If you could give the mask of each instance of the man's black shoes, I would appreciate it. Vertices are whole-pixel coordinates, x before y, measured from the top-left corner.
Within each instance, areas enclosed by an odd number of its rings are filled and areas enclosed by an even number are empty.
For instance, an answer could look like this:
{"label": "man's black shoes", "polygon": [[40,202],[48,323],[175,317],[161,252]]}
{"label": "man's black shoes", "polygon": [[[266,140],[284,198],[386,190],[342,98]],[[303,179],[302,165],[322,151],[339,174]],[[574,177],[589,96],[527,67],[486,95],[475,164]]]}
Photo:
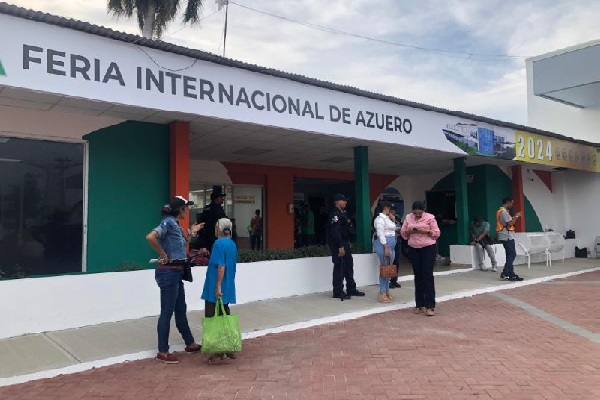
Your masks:
{"label": "man's black shoes", "polygon": [[522,281],[525,279],[517,275],[516,274],[512,276],[507,276],[503,274],[501,274],[500,277],[501,280],[510,281]]}
{"label": "man's black shoes", "polygon": [[352,291],[349,291],[348,294],[350,296],[364,297],[365,295],[365,293],[357,290],[356,289]]}
{"label": "man's black shoes", "polygon": [[349,295],[344,292],[340,293],[342,294],[333,294],[332,298],[342,299],[346,300],[351,299],[351,296]]}
{"label": "man's black shoes", "polygon": [[401,287],[400,283],[396,282],[390,282],[390,286],[389,284],[390,289],[396,288],[400,288]]}

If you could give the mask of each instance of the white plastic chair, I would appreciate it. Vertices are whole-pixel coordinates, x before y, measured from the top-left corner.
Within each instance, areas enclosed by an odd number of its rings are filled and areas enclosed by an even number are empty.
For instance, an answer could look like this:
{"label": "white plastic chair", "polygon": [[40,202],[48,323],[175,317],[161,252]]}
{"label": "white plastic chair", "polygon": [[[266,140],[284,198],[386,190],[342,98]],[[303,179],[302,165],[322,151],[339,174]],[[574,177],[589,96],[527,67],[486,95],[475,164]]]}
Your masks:
{"label": "white plastic chair", "polygon": [[552,264],[552,259],[551,254],[553,253],[562,252],[562,261],[564,264],[565,256],[565,241],[564,237],[560,234],[555,232],[547,232],[546,234],[550,243],[548,250],[550,254],[550,267]]}

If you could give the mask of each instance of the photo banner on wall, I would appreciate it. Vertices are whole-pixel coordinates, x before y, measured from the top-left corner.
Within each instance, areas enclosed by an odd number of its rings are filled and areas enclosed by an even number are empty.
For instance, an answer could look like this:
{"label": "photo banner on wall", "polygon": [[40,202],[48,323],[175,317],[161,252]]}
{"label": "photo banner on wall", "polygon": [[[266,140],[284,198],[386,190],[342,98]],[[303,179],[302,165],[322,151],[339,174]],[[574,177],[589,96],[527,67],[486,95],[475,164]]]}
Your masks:
{"label": "photo banner on wall", "polygon": [[473,155],[511,160],[515,158],[515,135],[514,131],[509,129],[469,120],[461,120],[450,124],[446,124],[442,131],[448,141],[452,143],[469,155]]}
{"label": "photo banner on wall", "polygon": [[598,163],[598,150],[594,147],[531,133],[523,131],[516,131],[516,151],[515,160],[530,163],[554,167],[560,167],[595,172],[600,172],[600,166]]}

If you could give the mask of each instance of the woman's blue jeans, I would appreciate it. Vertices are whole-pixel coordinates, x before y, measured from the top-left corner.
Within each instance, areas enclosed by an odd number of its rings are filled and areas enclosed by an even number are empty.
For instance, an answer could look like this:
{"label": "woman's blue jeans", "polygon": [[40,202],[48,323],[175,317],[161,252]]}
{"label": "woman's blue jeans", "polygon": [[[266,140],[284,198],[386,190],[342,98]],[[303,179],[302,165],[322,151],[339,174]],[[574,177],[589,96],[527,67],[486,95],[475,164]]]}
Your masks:
{"label": "woman's blue jeans", "polygon": [[[394,236],[386,236],[386,241],[390,250],[390,254],[389,258],[385,256],[384,248],[378,238],[374,240],[373,246],[375,251],[379,258],[381,265],[388,265],[392,264],[395,258],[395,250],[397,238]],[[385,293],[389,291],[390,278],[385,278],[379,277],[379,293]]]}
{"label": "woman's blue jeans", "polygon": [[185,300],[184,284],[182,280],[183,271],[176,271],[165,269],[155,270],[155,279],[160,289],[161,301],[161,310],[157,325],[158,343],[158,351],[166,354],[169,350],[168,340],[169,336],[171,318],[174,312],[175,318],[176,326],[185,342],[186,346],[191,344],[195,341],[190,329],[186,315],[187,307]]}

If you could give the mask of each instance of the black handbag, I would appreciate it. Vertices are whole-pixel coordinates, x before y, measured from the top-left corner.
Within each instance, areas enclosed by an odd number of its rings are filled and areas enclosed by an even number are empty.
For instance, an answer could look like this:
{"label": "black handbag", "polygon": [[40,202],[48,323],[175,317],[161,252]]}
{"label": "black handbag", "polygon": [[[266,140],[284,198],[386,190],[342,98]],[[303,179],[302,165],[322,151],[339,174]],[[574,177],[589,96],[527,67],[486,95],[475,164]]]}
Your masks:
{"label": "black handbag", "polygon": [[492,240],[489,235],[485,235],[478,243],[483,247],[488,246],[486,245],[491,245],[493,244]]}
{"label": "black handbag", "polygon": [[580,248],[576,247],[575,248],[575,257],[578,258],[587,258],[588,254],[587,255],[588,250],[587,247]]}
{"label": "black handbag", "polygon": [[192,265],[192,263],[189,263],[189,262],[184,265],[183,272],[182,280],[184,280],[189,282],[193,282],[193,277],[191,269]]}

